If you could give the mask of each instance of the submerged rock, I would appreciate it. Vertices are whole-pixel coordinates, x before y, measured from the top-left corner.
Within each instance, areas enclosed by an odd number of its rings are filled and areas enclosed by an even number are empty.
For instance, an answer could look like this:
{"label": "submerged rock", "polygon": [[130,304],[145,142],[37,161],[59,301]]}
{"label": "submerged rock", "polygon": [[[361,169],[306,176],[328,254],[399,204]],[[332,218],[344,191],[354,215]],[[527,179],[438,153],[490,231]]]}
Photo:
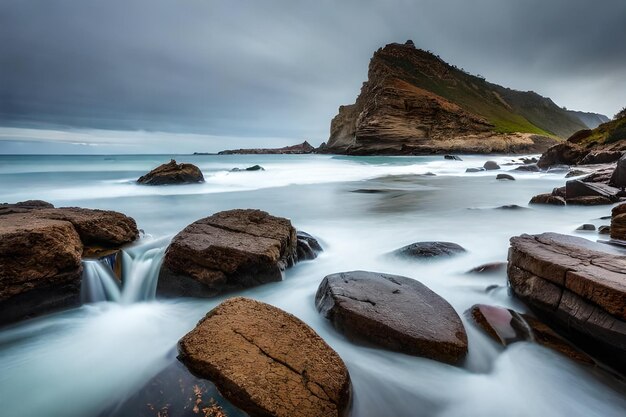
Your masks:
{"label": "submerged rock", "polygon": [[508,174],[498,174],[496,177],[497,180],[515,180],[515,179],[512,175]]}
{"label": "submerged rock", "polygon": [[519,166],[514,169],[514,171],[536,172],[537,172],[541,171],[540,170],[538,166],[536,164],[532,163],[533,164],[530,164]]}
{"label": "submerged rock", "polygon": [[467,168],[465,172],[468,173],[474,173],[478,172],[485,171],[485,169],[481,167],[479,168]]}
{"label": "submerged rock", "polygon": [[297,257],[298,261],[311,260],[317,258],[319,252],[323,251],[322,247],[319,243],[314,237],[307,233],[302,231],[297,231]]}
{"label": "submerged rock", "polygon": [[431,241],[429,242],[417,242],[403,247],[392,252],[394,255],[409,258],[429,258],[447,256],[452,256],[460,253],[467,252],[464,248],[457,244],[452,242],[445,242]]}
{"label": "submerged rock", "polygon": [[483,166],[484,169],[487,170],[499,170],[500,168],[500,166],[494,161],[487,161]]}
{"label": "submerged rock", "polygon": [[532,197],[528,204],[545,204],[561,206],[566,206],[566,200],[562,197],[551,194],[549,192],[545,194],[540,194]]}
{"label": "submerged rock", "polygon": [[494,263],[489,263],[478,266],[471,269],[466,273],[471,274],[493,274],[502,273],[506,271],[507,266],[507,262],[492,262]]}
{"label": "submerged rock", "polygon": [[451,155],[448,154],[444,155],[444,159],[449,160],[451,160],[462,161],[462,160],[459,156],[455,155]]}
{"label": "submerged rock", "polygon": [[536,342],[579,362],[590,365],[595,363],[592,359],[561,337],[549,327],[534,317],[501,307],[479,304],[474,306],[465,313],[495,341],[503,346],[507,346],[518,341]]}
{"label": "submerged rock", "polygon": [[272,216],[264,211],[248,209],[238,209],[220,212],[192,223],[175,236],[167,249],[161,269],[157,292],[162,295],[205,297],[229,290],[244,288],[282,280],[282,271],[297,262],[297,238],[296,231],[288,219]]}
{"label": "submerged rock", "polygon": [[604,246],[582,238],[551,233],[545,233],[540,235],[524,235],[512,238],[509,259],[508,275],[510,287],[517,296],[528,304],[538,316],[557,326],[560,330],[581,340],[587,348],[602,352],[603,358],[622,369],[626,369],[626,267],[626,257],[607,253]]}
{"label": "submerged rock", "polygon": [[364,271],[353,271],[325,276],[315,296],[316,307],[321,314],[331,321],[335,328],[350,337],[369,342],[393,350],[413,355],[426,357],[448,363],[457,363],[465,357],[468,348],[465,330],[457,313],[444,299],[416,280],[400,276]]}
{"label": "submerged rock", "polygon": [[258,165],[253,165],[255,166],[251,166],[244,169],[236,168],[231,169],[231,172],[236,172],[255,171],[263,171],[265,170],[262,166]]}
{"label": "submerged rock", "polygon": [[178,164],[173,158],[169,163],[163,164],[141,177],[137,181],[137,183],[145,185],[161,185],[184,184],[197,183],[204,182],[204,178],[200,169],[193,164],[185,163]]}
{"label": "submerged rock", "polygon": [[194,374],[214,382],[227,399],[253,417],[337,417],[346,415],[350,400],[351,385],[347,368],[339,356],[308,326],[296,317],[270,305],[249,299],[239,297],[227,300],[209,312],[203,320],[179,342],[179,358]]}
{"label": "submerged rock", "polygon": [[584,224],[575,229],[578,231],[595,231],[596,229],[595,225],[591,224]]}
{"label": "submerged rock", "polygon": [[606,225],[602,225],[598,227],[598,233],[601,234],[610,234],[611,228],[610,226]]}

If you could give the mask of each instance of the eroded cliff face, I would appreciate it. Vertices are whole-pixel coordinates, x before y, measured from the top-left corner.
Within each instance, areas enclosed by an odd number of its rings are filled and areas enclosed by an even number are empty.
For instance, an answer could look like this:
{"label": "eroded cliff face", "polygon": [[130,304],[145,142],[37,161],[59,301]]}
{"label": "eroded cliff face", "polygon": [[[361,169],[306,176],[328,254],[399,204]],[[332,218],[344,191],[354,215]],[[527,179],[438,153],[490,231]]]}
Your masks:
{"label": "eroded cliff face", "polygon": [[[332,121],[329,142],[321,151],[336,153],[355,154],[419,154],[453,152],[481,153],[502,152],[540,152],[556,142],[556,134],[533,124],[513,108],[492,85],[481,78],[472,76],[448,64],[430,53],[415,48],[411,41],[406,44],[390,44],[375,53],[370,63],[367,81],[363,85],[355,104],[342,106]],[[563,112],[559,127],[572,132],[585,127]],[[557,106],[547,108],[549,112],[561,111]]]}

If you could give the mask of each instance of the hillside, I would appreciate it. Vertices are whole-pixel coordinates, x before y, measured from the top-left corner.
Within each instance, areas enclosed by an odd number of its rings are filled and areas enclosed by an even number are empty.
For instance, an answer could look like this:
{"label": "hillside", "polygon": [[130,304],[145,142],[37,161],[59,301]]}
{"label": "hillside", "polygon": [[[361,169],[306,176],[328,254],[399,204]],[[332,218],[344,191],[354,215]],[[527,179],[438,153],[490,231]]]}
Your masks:
{"label": "hillside", "polygon": [[376,51],[369,64],[368,81],[364,83],[355,104],[340,107],[339,112],[332,121],[329,141],[323,152],[355,154],[420,154],[450,152],[493,153],[531,152],[542,151],[555,142],[557,137],[567,137],[579,130],[588,128],[579,119],[569,114],[550,100],[533,92],[520,92],[493,84],[480,77],[471,75],[445,62],[431,53],[416,48],[410,40],[405,44],[390,44]]}
{"label": "hillside", "polygon": [[595,129],[578,132],[567,140],[568,142],[576,144],[592,150],[617,150],[622,151],[626,150],[626,108],[616,115],[614,119],[602,124]]}
{"label": "hillside", "polygon": [[593,129],[604,123],[609,122],[611,119],[605,115],[589,112],[576,111],[568,110],[567,113],[581,120],[589,129]]}

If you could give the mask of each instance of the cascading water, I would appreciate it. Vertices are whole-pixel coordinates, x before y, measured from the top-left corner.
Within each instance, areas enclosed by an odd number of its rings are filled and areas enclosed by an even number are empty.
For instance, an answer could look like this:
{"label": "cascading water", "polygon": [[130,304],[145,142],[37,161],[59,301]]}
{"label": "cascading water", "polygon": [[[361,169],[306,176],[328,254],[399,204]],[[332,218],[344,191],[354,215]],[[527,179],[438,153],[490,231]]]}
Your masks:
{"label": "cascading water", "polygon": [[83,260],[83,277],[81,291],[81,300],[85,303],[93,303],[107,301],[129,304],[136,302],[153,300],[155,296],[160,266],[169,238],[168,237],[140,243],[119,252],[122,258],[122,285],[116,278],[109,258],[97,260]]}

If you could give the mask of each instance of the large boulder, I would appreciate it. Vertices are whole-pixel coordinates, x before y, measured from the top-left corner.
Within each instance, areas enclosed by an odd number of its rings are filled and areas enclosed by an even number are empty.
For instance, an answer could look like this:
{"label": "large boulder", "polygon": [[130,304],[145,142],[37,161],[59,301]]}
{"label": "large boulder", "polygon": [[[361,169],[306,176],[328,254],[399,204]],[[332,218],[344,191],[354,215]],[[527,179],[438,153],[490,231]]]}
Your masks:
{"label": "large boulder", "polygon": [[576,165],[589,152],[579,146],[569,142],[562,142],[551,147],[542,155],[537,163],[537,166],[542,169],[546,169],[554,165]]}
{"label": "large boulder", "polygon": [[568,335],[581,339],[587,348],[597,350],[603,350],[606,360],[626,370],[626,256],[617,255],[607,252],[605,246],[581,238],[550,233],[545,233],[540,235],[524,235],[512,238],[509,253],[508,277],[510,286],[515,294],[529,305],[535,313]]}
{"label": "large boulder", "polygon": [[458,244],[451,242],[427,241],[429,242],[418,242],[405,246],[394,251],[391,253],[397,256],[407,258],[426,258],[447,257],[466,252],[466,250]]}
{"label": "large boulder", "polygon": [[543,204],[561,206],[566,206],[566,200],[560,196],[556,196],[551,193],[546,193],[544,194],[540,194],[533,196],[529,202],[529,204]]}
{"label": "large boulder", "polygon": [[464,327],[458,315],[449,303],[418,281],[406,277],[365,271],[354,271],[334,274],[325,277],[319,287],[315,299],[317,309],[340,331],[353,338],[363,340],[393,350],[417,356],[422,356],[449,363],[457,363],[463,359],[467,352],[468,344]]}
{"label": "large boulder", "polygon": [[117,212],[76,208],[54,208],[47,202],[30,202],[0,205],[0,325],[39,315],[62,308],[74,306],[80,304],[81,271],[81,257],[91,252],[97,252],[105,248],[110,251],[136,239],[139,233],[135,221],[131,218]]}
{"label": "large boulder", "polygon": [[191,332],[182,338],[179,344],[179,358],[195,375],[212,380],[225,397],[253,417],[328,417],[345,415],[349,406],[351,387],[348,371],[340,357],[310,327],[294,316],[267,304],[244,298],[233,298],[224,302],[208,313]]}
{"label": "large boulder", "polygon": [[570,180],[566,182],[566,200],[568,204],[581,204],[585,205],[600,204],[609,204],[618,200],[617,194],[618,190],[610,186],[601,183],[585,182],[581,180]]}
{"label": "large boulder", "polygon": [[162,266],[157,291],[163,295],[190,296],[206,297],[229,290],[243,288],[282,280],[282,271],[297,262],[297,238],[296,231],[288,219],[272,216],[264,211],[248,209],[238,209],[220,212],[192,223],[175,236],[167,249]]}
{"label": "large boulder", "polygon": [[483,166],[484,169],[487,170],[499,170],[500,168],[500,166],[494,161],[487,161]]}
{"label": "large boulder", "polygon": [[185,163],[178,164],[173,158],[169,163],[163,164],[154,169],[148,173],[140,177],[137,181],[137,183],[145,185],[160,185],[183,184],[197,183],[204,182],[204,178],[200,169],[193,164]]}
{"label": "large boulder", "polygon": [[600,150],[601,151],[590,152],[586,155],[578,162],[580,165],[595,164],[605,164],[614,162],[618,160],[622,157],[622,152],[618,151]]}

